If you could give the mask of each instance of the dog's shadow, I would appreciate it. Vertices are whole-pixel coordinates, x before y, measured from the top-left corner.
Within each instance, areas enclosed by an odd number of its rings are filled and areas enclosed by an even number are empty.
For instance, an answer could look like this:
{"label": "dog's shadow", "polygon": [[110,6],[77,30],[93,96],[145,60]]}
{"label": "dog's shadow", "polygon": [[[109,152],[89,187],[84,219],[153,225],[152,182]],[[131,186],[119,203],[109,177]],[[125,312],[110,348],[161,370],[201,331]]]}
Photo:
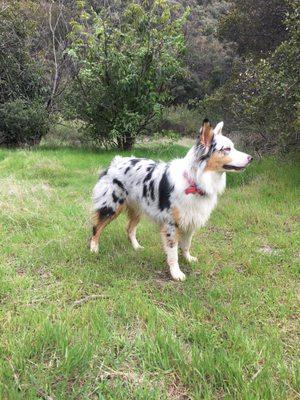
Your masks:
{"label": "dog's shadow", "polygon": [[[100,263],[104,272],[111,274],[117,279],[131,279],[145,281],[152,280],[156,282],[172,282],[177,283],[171,277],[162,245],[158,248],[153,246],[145,247],[136,251],[131,246],[126,238],[111,238],[109,244],[109,250],[107,246],[102,246],[100,241],[99,253],[95,254],[90,252],[89,248],[85,247],[89,253],[88,257],[91,262],[91,268],[98,269]],[[186,261],[179,250],[179,262],[181,270],[187,275],[191,275],[193,271],[192,265]],[[106,240],[102,237],[102,241]]]}

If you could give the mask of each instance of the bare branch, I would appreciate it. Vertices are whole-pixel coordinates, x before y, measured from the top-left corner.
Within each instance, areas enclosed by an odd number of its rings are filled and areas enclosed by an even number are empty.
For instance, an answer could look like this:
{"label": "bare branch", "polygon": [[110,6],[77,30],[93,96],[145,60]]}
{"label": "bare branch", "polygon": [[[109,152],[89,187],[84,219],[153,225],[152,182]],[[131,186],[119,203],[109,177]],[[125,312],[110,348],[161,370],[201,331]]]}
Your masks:
{"label": "bare branch", "polygon": [[48,108],[52,107],[55,94],[57,90],[59,77],[59,68],[57,56],[56,45],[57,38],[56,37],[56,30],[59,22],[62,15],[62,6],[60,2],[59,8],[60,10],[57,18],[56,19],[55,23],[53,26],[52,17],[52,8],[53,2],[51,2],[49,9],[49,26],[52,37],[52,47],[54,62],[54,76],[52,90],[50,98],[47,103],[47,108]]}
{"label": "bare branch", "polygon": [[100,295],[94,294],[96,295],[93,295],[87,296],[74,302],[73,305],[74,307],[78,307],[87,302],[91,300],[95,300],[101,298],[107,298],[107,296],[98,294]]}

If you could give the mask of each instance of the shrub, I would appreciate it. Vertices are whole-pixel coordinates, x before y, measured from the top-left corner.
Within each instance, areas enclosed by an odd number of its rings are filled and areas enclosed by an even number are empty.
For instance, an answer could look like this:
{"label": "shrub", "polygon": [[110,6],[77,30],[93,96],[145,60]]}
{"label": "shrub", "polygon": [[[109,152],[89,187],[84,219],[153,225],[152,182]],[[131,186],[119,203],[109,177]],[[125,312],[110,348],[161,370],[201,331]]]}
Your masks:
{"label": "shrub", "polygon": [[297,143],[300,124],[299,114],[300,104],[300,83],[298,67],[299,61],[299,46],[300,42],[299,27],[299,13],[300,9],[297,1],[292,0],[288,2],[291,11],[287,16],[285,23],[288,37],[272,52],[265,58],[256,59],[250,56],[236,64],[232,77],[224,86],[203,103],[219,114],[223,113],[230,122],[229,126],[248,134],[245,141],[249,144],[254,144],[257,149],[286,149]]}
{"label": "shrub", "polygon": [[36,144],[46,132],[49,122],[49,118],[46,113],[43,105],[47,96],[46,73],[39,51],[35,47],[35,30],[37,26],[37,22],[31,19],[28,15],[35,15],[37,2],[28,1],[11,0],[1,9],[0,41],[0,145],[11,147]]}
{"label": "shrub", "polygon": [[164,109],[163,114],[162,120],[159,127],[161,129],[169,131],[174,131],[186,136],[195,136],[199,129],[203,115],[201,115],[197,109],[190,109],[185,105],[177,105],[179,106],[174,106]]}
{"label": "shrub", "polygon": [[[110,15],[105,8],[101,14],[89,13],[83,9],[79,21],[73,23],[73,44],[68,53],[74,60],[78,69],[78,73],[73,89],[70,93],[69,99],[76,112],[76,117],[83,120],[95,142],[110,145],[116,144],[119,148],[127,149],[132,146],[137,136],[145,132],[148,126],[160,116],[163,105],[167,104],[170,99],[171,82],[174,77],[181,74],[181,55],[184,49],[183,18],[179,18],[174,15],[171,2],[166,1],[162,2],[157,0],[149,4],[130,1],[118,15]],[[85,21],[90,21],[87,29]]]}
{"label": "shrub", "polygon": [[18,98],[17,100],[8,101],[0,106],[0,145],[10,147],[29,145],[30,146],[39,143],[43,135],[47,133],[49,126],[49,116],[44,107],[39,101],[29,101]]}

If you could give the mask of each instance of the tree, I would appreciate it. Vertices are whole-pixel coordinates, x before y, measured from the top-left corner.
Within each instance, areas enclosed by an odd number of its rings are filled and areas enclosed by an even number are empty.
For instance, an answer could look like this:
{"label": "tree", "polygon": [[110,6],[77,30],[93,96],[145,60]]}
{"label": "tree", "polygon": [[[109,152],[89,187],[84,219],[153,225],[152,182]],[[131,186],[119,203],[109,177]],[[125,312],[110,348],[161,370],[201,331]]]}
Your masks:
{"label": "tree", "polygon": [[286,14],[290,8],[290,4],[289,0],[233,0],[233,5],[230,11],[222,17],[219,26],[219,37],[230,42],[234,42],[237,46],[237,53],[242,56],[250,55],[253,57],[260,58],[266,56],[278,46],[287,36],[286,26],[284,22]]}
{"label": "tree", "polygon": [[72,44],[68,54],[73,58],[77,71],[73,87],[69,94],[69,101],[76,112],[76,116],[84,121],[89,132],[97,143],[109,145],[115,144],[122,149],[127,149],[131,148],[137,136],[146,130],[147,126],[160,115],[162,107],[170,101],[170,92],[172,80],[183,73],[182,64],[182,56],[184,52],[184,44],[183,25],[187,14],[181,13],[179,6],[175,7],[170,1],[162,0],[140,2],[128,1],[120,13],[116,7],[106,7],[98,12],[90,11],[82,4],[79,17],[73,24]]}
{"label": "tree", "polygon": [[186,0],[182,3],[190,8],[190,13],[184,28],[185,34],[186,50],[183,60],[188,72],[178,80],[175,80],[172,89],[172,93],[174,97],[174,103],[179,104],[189,103],[189,106],[197,100],[202,99],[207,95],[211,94],[214,90],[224,84],[230,74],[231,66],[234,55],[233,49],[225,43],[221,42],[217,35],[218,24],[219,18],[228,11],[230,6],[228,2],[224,0]]}
{"label": "tree", "polygon": [[[227,117],[236,128],[248,133],[249,137],[248,143],[253,143],[255,137],[256,145],[260,148],[278,147],[285,149],[297,143],[300,124],[299,112],[300,108],[300,81],[298,67],[299,61],[300,33],[300,8],[297,1],[292,0],[286,3],[289,10],[284,19],[286,39],[279,44],[274,51],[270,52],[269,57],[262,58],[257,61],[253,58],[249,57],[238,64],[232,77],[215,97],[215,105],[221,106],[226,113]],[[278,38],[274,36],[274,42],[278,43]]]}
{"label": "tree", "polygon": [[26,18],[26,10],[33,10],[35,6],[34,2],[29,1],[26,5],[25,11],[23,2],[14,0],[13,1],[5,3],[0,11],[1,20],[0,29],[0,139],[0,145],[9,146],[15,146],[27,144],[30,145],[38,143],[42,136],[47,130],[47,114],[43,106],[43,102],[45,94],[45,84],[42,66],[31,58],[29,38],[33,33],[35,25]]}
{"label": "tree", "polygon": [[68,44],[69,21],[74,13],[74,1],[52,0],[39,1],[35,0],[4,0],[0,9],[0,100],[0,145],[11,146],[16,146],[37,144],[47,132],[50,118],[57,110],[57,99],[70,80],[70,61],[66,55],[65,50]]}

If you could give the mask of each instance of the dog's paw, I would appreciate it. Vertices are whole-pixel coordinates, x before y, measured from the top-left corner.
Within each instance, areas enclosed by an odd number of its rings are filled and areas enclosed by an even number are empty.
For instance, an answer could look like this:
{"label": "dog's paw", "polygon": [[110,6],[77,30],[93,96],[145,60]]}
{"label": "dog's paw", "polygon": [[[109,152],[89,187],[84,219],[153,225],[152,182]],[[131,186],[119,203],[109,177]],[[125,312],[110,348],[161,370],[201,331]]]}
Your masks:
{"label": "dog's paw", "polygon": [[135,244],[134,246],[133,244],[133,249],[136,251],[144,249],[144,247],[139,244]]}
{"label": "dog's paw", "polygon": [[171,271],[171,274],[172,278],[176,281],[185,281],[186,279],[186,275],[180,270],[178,271]]}
{"label": "dog's paw", "polygon": [[94,242],[91,240],[90,245],[90,251],[93,253],[98,253],[99,248],[98,244]]}
{"label": "dog's paw", "polygon": [[199,261],[198,260],[198,258],[193,256],[189,254],[187,255],[186,256],[186,260],[190,263]]}

